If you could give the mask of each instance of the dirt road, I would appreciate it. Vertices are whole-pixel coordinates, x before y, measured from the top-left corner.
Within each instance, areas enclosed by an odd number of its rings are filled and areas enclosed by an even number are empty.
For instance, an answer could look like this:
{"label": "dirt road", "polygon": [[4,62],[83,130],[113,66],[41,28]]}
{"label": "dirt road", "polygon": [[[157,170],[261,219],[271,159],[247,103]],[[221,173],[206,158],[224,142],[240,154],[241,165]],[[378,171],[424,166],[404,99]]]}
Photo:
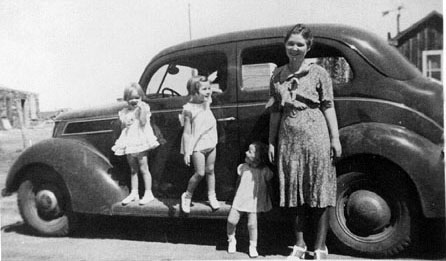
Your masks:
{"label": "dirt road", "polygon": [[[40,237],[33,234],[23,222],[18,212],[15,193],[12,197],[1,198],[1,260],[123,260],[206,260],[249,259],[247,252],[247,244],[248,238],[246,229],[239,228],[238,235],[240,235],[238,251],[231,255],[226,252],[225,220],[203,220],[109,217],[87,216],[81,216],[79,222],[81,226],[71,237],[56,238]],[[286,225],[271,227],[271,224],[262,224],[266,229],[261,230],[259,236],[260,240],[259,245],[260,259],[284,259],[289,250],[287,245],[291,244],[291,235]],[[21,133],[17,129],[8,131],[0,131],[0,188],[4,187],[7,172],[13,161],[22,151]],[[428,249],[421,250],[406,254],[402,259],[439,259],[442,255],[438,254],[438,244],[434,242]],[[34,143],[51,136],[51,125],[26,131],[26,136]],[[329,257],[333,259],[361,259],[337,254],[334,249]]]}

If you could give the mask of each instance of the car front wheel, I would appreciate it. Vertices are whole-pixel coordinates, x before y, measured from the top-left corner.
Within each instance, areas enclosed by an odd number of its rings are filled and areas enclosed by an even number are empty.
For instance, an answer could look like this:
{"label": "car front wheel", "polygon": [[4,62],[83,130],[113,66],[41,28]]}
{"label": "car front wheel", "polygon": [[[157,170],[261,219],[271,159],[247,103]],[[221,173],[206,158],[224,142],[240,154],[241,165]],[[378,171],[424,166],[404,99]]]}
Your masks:
{"label": "car front wheel", "polygon": [[70,232],[72,219],[67,210],[67,198],[62,187],[53,182],[36,179],[26,179],[21,184],[18,191],[18,206],[22,217],[27,225],[28,225],[40,235],[49,236],[65,236]]}
{"label": "car front wheel", "polygon": [[411,202],[408,190],[403,181],[391,177],[391,175],[374,175],[370,173],[358,172],[348,172],[338,177],[337,204],[335,208],[330,212],[330,227],[334,237],[341,249],[361,255],[379,257],[383,257],[395,255],[408,247],[411,242],[411,236],[415,234],[416,227],[415,216],[415,211],[411,210],[411,206],[416,205]]}

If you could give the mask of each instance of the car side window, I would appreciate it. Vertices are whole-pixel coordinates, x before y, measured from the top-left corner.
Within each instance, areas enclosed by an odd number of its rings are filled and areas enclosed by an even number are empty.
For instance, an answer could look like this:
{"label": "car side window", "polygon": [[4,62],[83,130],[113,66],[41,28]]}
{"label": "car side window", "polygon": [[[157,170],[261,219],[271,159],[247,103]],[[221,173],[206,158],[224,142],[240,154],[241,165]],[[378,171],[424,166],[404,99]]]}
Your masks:
{"label": "car side window", "polygon": [[315,63],[321,66],[326,69],[332,79],[333,84],[337,84],[348,83],[352,81],[353,77],[353,72],[348,62],[344,57],[340,56],[333,55],[333,56],[329,55],[329,56],[318,57],[313,59]]}
{"label": "car side window", "polygon": [[[283,45],[274,44],[270,46],[254,47],[243,50],[242,55],[241,76],[242,74],[241,90],[246,92],[268,90],[269,88],[269,81],[273,71],[277,67],[286,64],[288,60],[285,55]],[[339,84],[351,82],[353,78],[353,72],[347,60],[343,57],[341,53],[334,48],[326,45],[319,44],[315,44],[307,56],[306,61],[310,63],[315,63],[325,68],[330,75],[334,84]]]}
{"label": "car side window", "polygon": [[269,90],[269,84],[272,73],[276,67],[285,63],[286,58],[282,44],[271,45],[258,47],[251,47],[243,50],[241,56],[242,60],[241,69],[241,90],[247,92]]}
{"label": "car side window", "polygon": [[187,81],[194,75],[201,75],[207,77],[211,83],[211,87],[214,93],[222,93],[226,90],[227,68],[227,61],[225,55],[220,53],[208,53],[204,54],[198,54],[189,56],[179,57],[170,60],[158,68],[151,78],[147,90],[147,94],[160,94],[161,99],[173,96],[187,96],[188,94],[186,86]]}

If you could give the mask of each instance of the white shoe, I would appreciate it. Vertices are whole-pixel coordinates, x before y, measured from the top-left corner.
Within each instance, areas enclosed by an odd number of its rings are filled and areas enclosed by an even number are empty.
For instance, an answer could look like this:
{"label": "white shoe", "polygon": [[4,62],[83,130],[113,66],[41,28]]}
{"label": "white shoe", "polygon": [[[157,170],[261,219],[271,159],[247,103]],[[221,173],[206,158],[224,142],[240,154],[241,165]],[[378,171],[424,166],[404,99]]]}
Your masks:
{"label": "white shoe", "polygon": [[236,252],[236,245],[237,243],[235,237],[234,237],[230,239],[228,239],[228,253],[232,254]]}
{"label": "white shoe", "polygon": [[155,198],[152,193],[149,193],[147,191],[141,200],[140,198],[139,205],[144,205],[155,199]]}
{"label": "white shoe", "polygon": [[186,197],[186,192],[184,192],[181,196],[181,210],[185,213],[190,213],[190,211],[191,199]]}
{"label": "white shoe", "polygon": [[131,193],[123,200],[121,201],[122,205],[126,205],[133,201],[138,200],[139,198],[138,194],[136,193]]}
{"label": "white shoe", "polygon": [[215,194],[213,195],[209,195],[208,197],[209,203],[212,209],[215,210],[219,209],[220,208],[220,204],[215,195]]}
{"label": "white shoe", "polygon": [[314,260],[317,260],[328,259],[328,249],[325,245],[325,250],[318,249],[314,251]]}
{"label": "white shoe", "polygon": [[249,255],[251,258],[255,258],[259,256],[259,255],[255,246],[249,246]]}
{"label": "white shoe", "polygon": [[287,257],[287,260],[292,260],[305,259],[305,254],[307,250],[307,247],[302,247],[294,245],[292,253]]}

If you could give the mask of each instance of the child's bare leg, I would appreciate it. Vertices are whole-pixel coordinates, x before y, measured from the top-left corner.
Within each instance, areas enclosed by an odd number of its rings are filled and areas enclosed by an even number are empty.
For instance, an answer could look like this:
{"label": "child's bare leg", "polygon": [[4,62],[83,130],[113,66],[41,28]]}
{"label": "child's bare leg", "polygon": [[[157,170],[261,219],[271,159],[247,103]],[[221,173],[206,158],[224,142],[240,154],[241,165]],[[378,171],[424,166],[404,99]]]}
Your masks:
{"label": "child's bare leg", "polygon": [[214,148],[209,154],[206,159],[206,163],[205,167],[206,177],[208,188],[208,196],[209,202],[213,210],[219,209],[220,205],[217,199],[215,189],[215,175],[214,168],[216,156],[216,149]]}
{"label": "child's bare leg", "polygon": [[202,179],[205,174],[205,159],[204,155],[200,152],[194,152],[191,157],[193,165],[194,165],[195,171],[194,175],[189,179],[187,190],[181,196],[181,210],[185,213],[190,213],[190,206],[192,197],[195,190],[199,183]]}
{"label": "child's bare leg", "polygon": [[190,179],[188,183],[187,192],[191,198],[193,194],[200,181],[201,181],[205,174],[205,159],[204,155],[200,152],[194,152],[191,157],[192,158],[192,162],[194,166],[195,172],[193,176]]}
{"label": "child's bare leg", "polygon": [[131,190],[134,191],[138,191],[138,171],[139,169],[138,162],[137,158],[134,157],[130,155],[127,155],[127,159],[130,167],[131,173]]}
{"label": "child's bare leg", "polygon": [[257,240],[258,236],[257,221],[257,213],[248,213],[248,227],[250,244],[249,245],[249,253],[250,257],[256,257],[258,256],[257,249]]}
{"label": "child's bare leg", "polygon": [[149,170],[148,163],[147,154],[146,152],[141,154],[138,157],[138,161],[141,173],[144,181],[145,187],[145,192],[143,197],[139,202],[141,205],[146,204],[152,200],[154,199],[154,197],[152,191],[152,179],[151,174]]}
{"label": "child's bare leg", "polygon": [[121,203],[125,205],[139,198],[138,191],[138,172],[139,168],[138,163],[138,159],[130,155],[127,155],[127,159],[130,167],[131,173],[131,191],[128,197],[125,198]]}
{"label": "child's bare leg", "polygon": [[216,155],[216,149],[215,149],[207,156],[205,164],[205,169],[207,184],[209,193],[214,193],[215,195],[215,174],[214,170]]}
{"label": "child's bare leg", "polygon": [[138,156],[138,161],[141,173],[144,181],[145,189],[146,190],[151,190],[152,188],[152,179],[151,174],[149,169],[148,164],[147,154],[142,154],[139,158]]}
{"label": "child's bare leg", "polygon": [[233,208],[231,208],[228,216],[227,223],[227,232],[228,238],[230,237],[235,237],[236,227],[240,219],[240,212],[237,210]]}
{"label": "child's bare leg", "polygon": [[240,213],[237,209],[231,208],[228,217],[227,222],[227,226],[228,246],[228,252],[231,253],[235,253],[236,251],[236,239],[235,237],[236,227],[240,219]]}
{"label": "child's bare leg", "polygon": [[258,246],[257,245],[258,234],[257,221],[257,213],[248,213],[248,229],[249,233],[250,245]]}

